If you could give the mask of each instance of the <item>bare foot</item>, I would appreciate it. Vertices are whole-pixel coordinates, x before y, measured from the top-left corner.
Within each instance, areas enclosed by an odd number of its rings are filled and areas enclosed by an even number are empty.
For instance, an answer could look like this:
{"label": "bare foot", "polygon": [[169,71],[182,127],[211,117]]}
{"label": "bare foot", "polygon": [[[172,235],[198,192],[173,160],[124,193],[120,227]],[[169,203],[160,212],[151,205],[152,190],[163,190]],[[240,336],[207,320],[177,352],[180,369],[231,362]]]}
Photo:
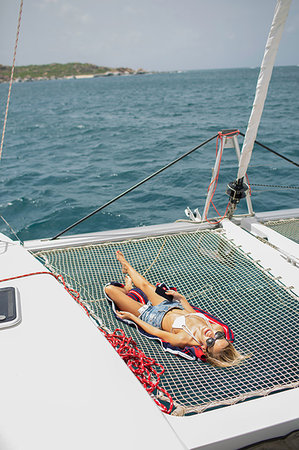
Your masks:
{"label": "bare foot", "polygon": [[117,251],[116,254],[117,260],[121,263],[122,267],[122,271],[125,275],[128,271],[128,263],[124,257],[124,256],[121,251]]}

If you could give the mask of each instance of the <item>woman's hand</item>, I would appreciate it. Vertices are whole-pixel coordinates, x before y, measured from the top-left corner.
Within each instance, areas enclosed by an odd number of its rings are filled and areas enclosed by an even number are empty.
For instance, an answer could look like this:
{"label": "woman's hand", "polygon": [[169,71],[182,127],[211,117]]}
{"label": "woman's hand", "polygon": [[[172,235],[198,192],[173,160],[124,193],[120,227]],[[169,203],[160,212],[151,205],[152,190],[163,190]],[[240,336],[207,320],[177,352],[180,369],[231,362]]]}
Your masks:
{"label": "woman's hand", "polygon": [[172,290],[170,290],[166,292],[166,293],[173,296],[173,299],[180,302],[184,309],[185,310],[189,312],[193,313],[194,311],[193,307],[191,306],[187,300],[183,295],[178,293],[179,292]]}
{"label": "woman's hand", "polygon": [[135,315],[129,312],[125,311],[117,311],[116,314],[119,318],[124,319],[128,319],[134,321],[135,321],[136,317]]}
{"label": "woman's hand", "polygon": [[167,296],[168,295],[172,295],[174,300],[179,301],[181,302],[185,300],[185,297],[177,292],[178,291],[173,290],[170,290],[166,291]]}

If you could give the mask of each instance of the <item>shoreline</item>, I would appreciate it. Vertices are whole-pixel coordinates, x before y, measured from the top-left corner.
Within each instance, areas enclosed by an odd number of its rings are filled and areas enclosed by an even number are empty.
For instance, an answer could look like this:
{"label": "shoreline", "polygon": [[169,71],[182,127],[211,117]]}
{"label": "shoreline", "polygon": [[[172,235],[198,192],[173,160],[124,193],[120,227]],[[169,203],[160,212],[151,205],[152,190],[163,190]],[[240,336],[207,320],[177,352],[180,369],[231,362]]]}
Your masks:
{"label": "shoreline", "polygon": [[[51,63],[53,64],[41,65],[15,66],[13,82],[22,82],[37,81],[61,79],[88,79],[100,77],[118,76],[141,75],[150,73],[141,68],[135,70],[127,67],[111,68],[102,66],[98,66],[90,64],[76,63],[71,63],[63,64]],[[0,64],[0,83],[10,82],[11,72],[11,66],[5,66]]]}
{"label": "shoreline", "polygon": [[[144,72],[140,73],[112,73],[98,74],[74,75],[59,77],[52,76],[50,77],[39,77],[13,78],[13,83],[19,83],[39,81],[44,81],[67,80],[72,80],[91,79],[105,77],[127,76],[131,76],[149,74],[154,73],[152,72]],[[10,80],[1,80],[0,78],[0,84],[5,83],[9,83]]]}

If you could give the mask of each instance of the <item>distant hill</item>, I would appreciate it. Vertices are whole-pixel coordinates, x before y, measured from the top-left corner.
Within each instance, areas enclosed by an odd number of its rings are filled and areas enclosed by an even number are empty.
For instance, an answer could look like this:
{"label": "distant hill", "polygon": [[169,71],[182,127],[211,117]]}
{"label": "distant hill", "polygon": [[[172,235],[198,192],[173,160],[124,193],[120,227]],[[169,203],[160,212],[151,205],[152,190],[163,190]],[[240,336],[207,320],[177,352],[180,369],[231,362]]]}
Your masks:
{"label": "distant hill", "polygon": [[[80,78],[98,76],[141,74],[146,72],[141,68],[136,71],[130,68],[126,68],[122,67],[118,68],[112,68],[85,63],[69,63],[65,64],[51,63],[53,64],[41,65],[16,66],[14,72],[14,80],[18,81],[39,80],[45,79],[68,78],[76,77]],[[5,82],[10,81],[11,67],[9,66],[0,65],[0,82]]]}

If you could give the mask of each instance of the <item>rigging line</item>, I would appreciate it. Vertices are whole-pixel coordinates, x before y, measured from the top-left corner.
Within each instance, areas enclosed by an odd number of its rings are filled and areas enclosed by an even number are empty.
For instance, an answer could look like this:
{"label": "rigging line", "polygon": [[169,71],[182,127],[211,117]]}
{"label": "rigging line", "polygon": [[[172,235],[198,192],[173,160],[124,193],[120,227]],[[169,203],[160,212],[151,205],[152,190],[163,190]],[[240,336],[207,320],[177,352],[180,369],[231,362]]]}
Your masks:
{"label": "rigging line", "polygon": [[78,225],[92,216],[105,208],[117,200],[121,198],[143,184],[162,172],[184,158],[189,155],[193,152],[202,147],[217,137],[218,133],[217,134],[208,139],[179,157],[157,171],[142,180],[138,183],[112,199],[86,216],[79,220],[62,231],[49,240],[54,240],[56,239],[66,232]]}
{"label": "rigging line", "polygon": [[251,184],[251,186],[268,187],[274,188],[289,189],[299,189],[299,186],[286,186],[276,185],[260,184]]}
{"label": "rigging line", "polygon": [[[283,155],[282,155],[270,148],[256,140],[253,142],[265,149],[275,154],[285,160],[291,163],[297,167],[299,167],[299,164],[291,160]],[[244,135],[241,131],[240,134],[240,135],[244,137],[245,137],[245,133]]]}
{"label": "rigging line", "polygon": [[0,149],[0,161],[1,159],[2,153],[4,140],[6,125],[10,100],[13,77],[15,65],[16,54],[19,36],[20,26],[22,13],[23,5],[23,0],[21,0],[19,12],[18,22],[17,29],[15,45],[14,50],[12,67],[8,93],[7,101],[4,120],[2,134]]}
{"label": "rigging line", "polygon": [[14,235],[23,247],[24,243],[19,237],[12,227],[11,226],[1,214],[0,217],[3,221],[9,228]]}

